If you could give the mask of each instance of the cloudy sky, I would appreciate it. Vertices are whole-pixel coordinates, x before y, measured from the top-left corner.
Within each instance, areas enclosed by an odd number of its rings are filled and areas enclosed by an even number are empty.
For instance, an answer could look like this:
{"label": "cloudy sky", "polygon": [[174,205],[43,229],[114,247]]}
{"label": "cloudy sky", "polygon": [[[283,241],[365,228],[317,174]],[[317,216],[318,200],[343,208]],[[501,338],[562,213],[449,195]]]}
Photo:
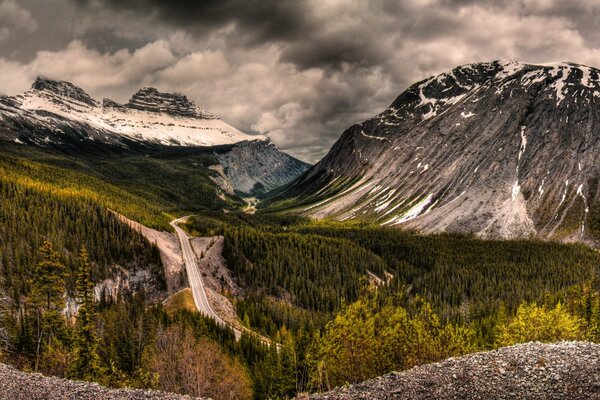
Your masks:
{"label": "cloudy sky", "polygon": [[140,86],[154,86],[161,90],[183,92],[201,105],[247,133],[267,133],[279,147],[304,160],[314,162],[324,155],[345,128],[383,110],[411,83],[461,64],[507,58],[531,62],[571,61],[600,68],[600,0],[590,0],[302,0],[0,0],[0,94],[15,94],[26,90],[37,75],[72,81],[97,98],[108,97],[124,103]]}

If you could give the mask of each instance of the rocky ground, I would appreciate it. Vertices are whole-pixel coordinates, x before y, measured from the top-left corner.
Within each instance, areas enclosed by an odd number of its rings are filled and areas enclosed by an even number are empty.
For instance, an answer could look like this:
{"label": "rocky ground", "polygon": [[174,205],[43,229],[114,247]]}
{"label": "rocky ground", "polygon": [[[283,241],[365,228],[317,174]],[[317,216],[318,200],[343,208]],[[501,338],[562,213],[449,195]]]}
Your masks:
{"label": "rocky ground", "polygon": [[98,399],[109,400],[140,400],[144,399],[157,400],[172,400],[193,399],[190,397],[156,391],[124,389],[109,389],[93,383],[71,381],[54,377],[47,377],[40,374],[32,374],[24,373],[4,364],[0,364],[0,400],[94,400]]}
{"label": "rocky ground", "polygon": [[415,399],[566,399],[574,400],[581,399],[600,399],[600,345],[583,342],[563,342],[556,344],[529,343],[504,348],[494,351],[478,353],[418,367],[401,373],[392,373],[363,383],[335,389],[328,393],[310,396],[310,399],[321,400],[396,399],[408,400]]}

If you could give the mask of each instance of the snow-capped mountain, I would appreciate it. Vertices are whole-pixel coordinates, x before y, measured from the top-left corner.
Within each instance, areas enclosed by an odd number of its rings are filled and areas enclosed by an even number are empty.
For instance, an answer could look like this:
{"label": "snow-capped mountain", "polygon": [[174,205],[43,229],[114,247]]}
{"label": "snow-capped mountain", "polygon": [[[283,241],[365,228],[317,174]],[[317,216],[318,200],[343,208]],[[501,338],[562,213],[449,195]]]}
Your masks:
{"label": "snow-capped mountain", "polygon": [[0,97],[0,140],[11,141],[22,145],[49,146],[57,148],[72,146],[78,147],[79,143],[91,143],[114,145],[127,148],[154,150],[163,146],[204,147],[215,148],[215,162],[224,161],[223,178],[231,181],[224,183],[240,193],[257,194],[289,182],[306,170],[308,165],[279,150],[266,136],[245,134],[209,112],[198,107],[183,94],[160,93],[156,88],[142,88],[124,105],[108,99],[97,101],[80,88],[68,82],[38,78],[30,90],[20,95],[9,97]]}
{"label": "snow-capped mountain", "polygon": [[508,237],[534,236],[567,240],[594,240],[600,236],[600,71],[586,66],[567,63],[533,65],[512,61],[496,61],[462,66],[412,85],[382,113],[345,131],[326,157],[287,188],[280,198],[295,198],[302,212],[317,218],[331,216],[338,219],[363,218],[389,226],[399,225],[429,233],[445,231],[475,233],[481,236]]}
{"label": "snow-capped mountain", "polygon": [[[249,140],[266,140],[265,136],[247,135],[206,111],[198,107],[184,95],[163,93],[153,88],[144,88],[135,93],[127,104],[122,105],[108,99],[99,102],[92,98],[84,91],[68,82],[37,79],[30,90],[21,95],[2,98],[0,102],[0,114],[6,119],[11,119],[45,127],[59,134],[69,130],[79,131],[87,139],[106,141],[113,141],[121,139],[149,142],[165,145],[198,146],[211,146],[236,143]],[[21,132],[13,130],[2,134],[14,136],[13,141],[40,143],[51,141],[60,141],[60,135],[50,135],[39,137],[31,132]]]}

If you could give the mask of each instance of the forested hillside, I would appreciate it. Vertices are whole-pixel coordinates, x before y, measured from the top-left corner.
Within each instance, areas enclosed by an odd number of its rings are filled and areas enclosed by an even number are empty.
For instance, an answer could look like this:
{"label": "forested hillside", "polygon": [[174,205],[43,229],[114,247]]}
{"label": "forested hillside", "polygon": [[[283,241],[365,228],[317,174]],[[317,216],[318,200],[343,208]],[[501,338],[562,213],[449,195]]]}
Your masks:
{"label": "forested hillside", "polygon": [[40,149],[35,147],[4,143],[0,160],[0,175],[5,179],[43,190],[78,195],[118,212],[149,227],[167,230],[174,214],[210,209],[220,209],[243,204],[240,200],[220,192],[210,178],[215,174],[208,167],[216,162],[211,149],[198,149],[153,147],[134,150],[105,145],[101,146],[92,142],[79,144],[75,148],[65,147]]}
{"label": "forested hillside", "polygon": [[356,382],[388,372],[465,353],[531,340],[589,339],[600,340],[600,295],[597,283],[600,257],[596,251],[583,245],[524,240],[486,241],[463,235],[442,235],[424,236],[409,232],[366,225],[312,222],[296,217],[281,217],[265,214],[250,215],[210,213],[193,218],[188,225],[188,230],[199,235],[225,234],[225,256],[237,282],[244,290],[244,295],[235,302],[239,318],[248,326],[290,345],[296,357],[296,382],[300,390],[321,390],[347,382]]}

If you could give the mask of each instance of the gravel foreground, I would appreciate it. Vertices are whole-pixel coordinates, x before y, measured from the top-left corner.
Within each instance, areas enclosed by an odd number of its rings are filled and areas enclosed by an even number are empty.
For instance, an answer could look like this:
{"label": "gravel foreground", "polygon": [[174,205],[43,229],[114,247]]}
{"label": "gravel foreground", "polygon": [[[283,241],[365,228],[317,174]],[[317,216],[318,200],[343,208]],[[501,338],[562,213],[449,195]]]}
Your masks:
{"label": "gravel foreground", "polygon": [[494,351],[478,353],[456,358],[451,358],[441,362],[417,367],[401,373],[393,373],[352,386],[337,388],[328,393],[309,396],[315,400],[400,399],[405,400],[420,399],[548,399],[589,400],[600,399],[600,345],[583,342],[563,342],[555,344],[529,343],[507,347]]}
{"label": "gravel foreground", "polygon": [[65,379],[44,376],[40,374],[21,372],[8,365],[0,364],[0,400],[139,400],[143,399],[158,400],[191,400],[191,397],[149,390],[119,389],[109,389],[94,383],[70,381]]}

